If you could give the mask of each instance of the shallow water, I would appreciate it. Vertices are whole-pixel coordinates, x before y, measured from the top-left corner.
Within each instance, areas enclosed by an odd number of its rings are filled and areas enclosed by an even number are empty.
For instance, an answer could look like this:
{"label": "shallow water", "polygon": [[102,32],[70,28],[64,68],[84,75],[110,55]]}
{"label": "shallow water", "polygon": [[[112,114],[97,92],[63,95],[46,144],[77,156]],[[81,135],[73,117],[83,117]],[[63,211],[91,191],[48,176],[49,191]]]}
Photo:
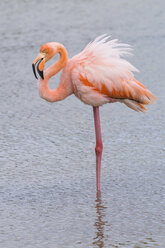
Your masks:
{"label": "shallow water", "polygon": [[[0,2],[0,21],[1,58],[0,62],[1,74],[1,93],[0,100],[1,118],[0,193],[0,247],[11,248],[15,247],[34,248],[77,248],[92,247],[105,248],[122,248],[165,247],[165,165],[164,68],[165,36],[164,25],[164,1],[120,1],[52,1],[33,1],[5,0]],[[57,41],[63,43],[68,50],[70,57],[82,50],[88,42],[103,33],[111,34],[113,38],[117,37],[123,42],[131,44],[134,48],[134,56],[129,59],[141,72],[136,74],[136,78],[141,81],[156,95],[159,100],[157,104],[150,106],[147,114],[136,113],[120,104],[109,104],[101,108],[101,119],[104,148],[102,163],[102,195],[96,195],[95,184],[95,155],[94,151],[95,141],[92,111],[91,106],[86,106],[73,96],[64,101],[52,104],[46,102],[39,98],[36,85],[36,81],[32,73],[31,65],[38,52],[41,45],[49,41]],[[58,80],[58,76],[51,81],[51,87],[56,87]]]}

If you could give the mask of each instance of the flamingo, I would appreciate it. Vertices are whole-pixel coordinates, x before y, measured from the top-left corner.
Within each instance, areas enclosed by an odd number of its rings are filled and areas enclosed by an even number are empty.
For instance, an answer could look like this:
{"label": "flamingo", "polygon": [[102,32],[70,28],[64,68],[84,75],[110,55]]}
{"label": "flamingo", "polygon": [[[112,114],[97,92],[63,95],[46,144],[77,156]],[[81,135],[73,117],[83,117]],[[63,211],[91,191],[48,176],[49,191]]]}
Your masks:
{"label": "flamingo", "polygon": [[[123,58],[123,56],[131,54],[131,50],[130,45],[119,43],[117,39],[109,40],[109,36],[103,35],[98,37],[87,45],[84,50],[70,59],[68,59],[68,54],[66,49],[62,44],[55,42],[50,42],[45,44],[40,48],[40,52],[32,64],[33,71],[35,76],[38,80],[38,89],[40,97],[50,102],[61,101],[73,93],[77,97],[84,103],[92,106],[93,108],[96,140],[95,154],[96,152],[96,183],[97,191],[100,191],[101,162],[103,146],[101,132],[99,110],[99,106],[108,103],[118,102],[123,103],[130,108],[136,111],[146,112],[146,109],[144,105],[148,105],[157,98],[141,83],[134,78],[133,72],[138,71],[133,65]],[[62,71],[59,84],[57,88],[53,90],[48,87],[49,79],[59,72],[61,69]],[[61,58],[44,71],[45,63],[57,54],[58,52]],[[39,79],[37,78],[36,67],[39,75]]]}

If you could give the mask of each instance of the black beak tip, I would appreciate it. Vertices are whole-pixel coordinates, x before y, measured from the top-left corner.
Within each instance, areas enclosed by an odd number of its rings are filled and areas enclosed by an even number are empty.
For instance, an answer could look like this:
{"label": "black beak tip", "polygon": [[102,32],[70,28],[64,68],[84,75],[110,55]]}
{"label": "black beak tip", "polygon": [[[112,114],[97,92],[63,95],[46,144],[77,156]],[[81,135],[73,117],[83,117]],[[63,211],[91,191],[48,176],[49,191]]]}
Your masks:
{"label": "black beak tip", "polygon": [[35,78],[38,79],[37,75],[36,74],[35,68],[35,64],[32,64],[32,67]]}
{"label": "black beak tip", "polygon": [[44,79],[43,71],[38,70],[38,72],[41,78]]}
{"label": "black beak tip", "polygon": [[[39,75],[42,79],[44,79],[44,75],[42,70],[41,72],[39,69],[39,66],[40,62],[44,59],[42,58],[38,61],[37,70],[37,71]],[[34,75],[36,78],[37,80],[38,78],[36,72],[36,70],[35,65],[37,65],[33,63],[32,66],[33,71]]]}

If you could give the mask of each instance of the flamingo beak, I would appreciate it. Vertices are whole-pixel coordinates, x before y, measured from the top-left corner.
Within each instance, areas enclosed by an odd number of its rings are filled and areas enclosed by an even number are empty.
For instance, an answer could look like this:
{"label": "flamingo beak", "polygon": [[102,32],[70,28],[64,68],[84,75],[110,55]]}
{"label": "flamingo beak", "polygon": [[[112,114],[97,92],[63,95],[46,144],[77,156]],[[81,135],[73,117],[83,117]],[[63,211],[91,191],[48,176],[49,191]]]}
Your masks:
{"label": "flamingo beak", "polygon": [[33,62],[32,67],[34,75],[36,78],[37,80],[38,78],[36,73],[36,69],[35,67],[37,63],[37,71],[39,75],[42,79],[44,79],[44,75],[43,72],[45,64],[45,55],[44,53],[40,53],[37,57]]}

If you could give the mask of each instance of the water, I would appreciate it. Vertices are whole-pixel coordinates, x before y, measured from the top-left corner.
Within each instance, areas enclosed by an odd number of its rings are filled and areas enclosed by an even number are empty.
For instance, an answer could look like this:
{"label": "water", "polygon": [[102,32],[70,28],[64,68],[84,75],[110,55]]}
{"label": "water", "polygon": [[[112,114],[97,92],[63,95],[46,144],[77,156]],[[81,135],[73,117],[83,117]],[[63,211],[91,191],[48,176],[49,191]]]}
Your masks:
{"label": "water", "polygon": [[[122,248],[165,247],[165,161],[164,156],[165,152],[164,83],[164,54],[165,50],[164,13],[165,1],[120,1],[52,1],[33,1],[5,0],[0,2],[1,78],[1,118],[1,125],[0,207],[0,247],[11,248],[15,247],[19,248],[85,248]],[[113,39],[117,37],[123,42],[133,45],[135,55],[129,59],[141,72],[136,74],[136,78],[144,83],[159,99],[157,104],[150,106],[147,114],[136,113],[120,104],[109,104],[101,108],[101,122],[104,147],[102,165],[102,195],[96,195],[95,184],[95,155],[94,151],[95,141],[92,108],[82,103],[72,95],[64,101],[52,104],[46,102],[39,98],[36,85],[36,81],[32,73],[31,65],[39,50],[40,46],[49,41],[57,41],[63,43],[69,52],[70,57],[82,50],[88,42],[103,33],[111,34]],[[56,87],[59,77],[51,79],[51,88]]]}

